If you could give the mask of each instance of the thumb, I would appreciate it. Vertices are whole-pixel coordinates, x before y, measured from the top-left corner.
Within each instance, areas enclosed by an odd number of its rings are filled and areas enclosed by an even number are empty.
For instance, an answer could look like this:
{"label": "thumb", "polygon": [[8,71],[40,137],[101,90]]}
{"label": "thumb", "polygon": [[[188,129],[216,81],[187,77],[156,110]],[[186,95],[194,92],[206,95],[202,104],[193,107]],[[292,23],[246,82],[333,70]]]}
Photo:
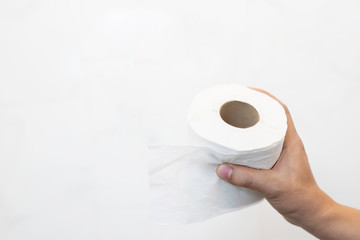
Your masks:
{"label": "thumb", "polygon": [[266,193],[268,189],[268,185],[271,184],[270,177],[270,170],[261,170],[233,164],[226,163],[218,165],[216,172],[219,177],[228,182],[234,185],[251,189],[264,193]]}

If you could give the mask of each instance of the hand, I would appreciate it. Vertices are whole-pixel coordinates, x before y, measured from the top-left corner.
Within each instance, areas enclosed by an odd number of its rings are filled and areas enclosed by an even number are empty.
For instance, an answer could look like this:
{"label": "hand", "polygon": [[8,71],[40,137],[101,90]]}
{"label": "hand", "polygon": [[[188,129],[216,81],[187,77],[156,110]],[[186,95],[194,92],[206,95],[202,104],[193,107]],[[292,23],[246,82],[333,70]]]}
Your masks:
{"label": "hand", "polygon": [[[334,216],[340,212],[348,211],[350,208],[345,207],[336,203],[318,187],[310,168],[304,146],[296,131],[293,121],[287,107],[280,101],[270,94],[262,90],[253,88],[253,89],[268,95],[278,101],[284,107],[286,114],[288,127],[283,147],[282,152],[276,164],[269,170],[263,170],[255,169],[243,166],[225,163],[218,166],[217,171],[218,176],[228,182],[237,186],[249,188],[261,192],[272,206],[289,222],[302,227],[314,235],[328,239],[336,235],[332,232],[326,230],[330,224],[335,223]],[[357,221],[354,226],[357,226],[360,230],[360,215],[358,210],[352,209],[350,211],[357,211]],[[345,233],[337,229],[341,237],[336,239],[356,239],[354,238],[345,238]],[[360,232],[354,229],[356,235],[350,235],[360,237]]]}

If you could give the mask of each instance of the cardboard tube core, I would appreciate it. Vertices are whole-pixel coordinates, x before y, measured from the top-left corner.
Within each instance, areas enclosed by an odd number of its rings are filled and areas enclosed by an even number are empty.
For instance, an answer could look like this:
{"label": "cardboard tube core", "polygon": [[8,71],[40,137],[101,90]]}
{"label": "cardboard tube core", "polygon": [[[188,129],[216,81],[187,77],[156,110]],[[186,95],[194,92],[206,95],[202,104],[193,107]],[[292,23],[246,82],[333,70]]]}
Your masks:
{"label": "cardboard tube core", "polygon": [[223,120],[227,123],[235,127],[240,128],[248,128],[255,125],[259,120],[259,115],[256,109],[251,105],[247,103],[239,101],[229,101],[222,105],[220,109],[220,115]]}

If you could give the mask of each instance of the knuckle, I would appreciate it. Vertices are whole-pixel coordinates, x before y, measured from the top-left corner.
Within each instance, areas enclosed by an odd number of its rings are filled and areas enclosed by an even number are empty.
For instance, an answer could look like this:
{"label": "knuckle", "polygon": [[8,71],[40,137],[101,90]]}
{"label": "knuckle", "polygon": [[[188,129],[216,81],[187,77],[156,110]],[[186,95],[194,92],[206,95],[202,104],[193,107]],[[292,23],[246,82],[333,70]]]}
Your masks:
{"label": "knuckle", "polygon": [[232,174],[229,179],[231,183],[238,186],[247,188],[251,188],[253,184],[253,177],[251,173],[250,172],[238,171],[240,172],[236,172],[236,174]]}
{"label": "knuckle", "polygon": [[242,185],[247,188],[248,188],[252,187],[253,183],[253,177],[251,175],[247,174],[243,176],[242,179]]}

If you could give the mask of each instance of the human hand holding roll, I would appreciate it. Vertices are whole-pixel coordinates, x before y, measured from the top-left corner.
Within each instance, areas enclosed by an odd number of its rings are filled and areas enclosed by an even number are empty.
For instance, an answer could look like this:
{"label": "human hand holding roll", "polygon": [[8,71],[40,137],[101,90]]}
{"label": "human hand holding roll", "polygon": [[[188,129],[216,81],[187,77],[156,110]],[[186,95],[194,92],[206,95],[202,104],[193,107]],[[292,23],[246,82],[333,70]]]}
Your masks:
{"label": "human hand holding roll", "polygon": [[256,169],[238,165],[225,163],[218,166],[216,171],[219,177],[234,185],[251,189],[261,192],[272,206],[288,221],[303,228],[312,234],[322,239],[360,239],[360,211],[355,209],[338,204],[319,188],[311,171],[307,156],[302,142],[296,131],[294,124],[288,109],[285,105],[275,97],[263,90],[252,88],[271,97],[280,103],[283,107],[286,113],[288,126],[282,151],[277,162],[271,170]]}

